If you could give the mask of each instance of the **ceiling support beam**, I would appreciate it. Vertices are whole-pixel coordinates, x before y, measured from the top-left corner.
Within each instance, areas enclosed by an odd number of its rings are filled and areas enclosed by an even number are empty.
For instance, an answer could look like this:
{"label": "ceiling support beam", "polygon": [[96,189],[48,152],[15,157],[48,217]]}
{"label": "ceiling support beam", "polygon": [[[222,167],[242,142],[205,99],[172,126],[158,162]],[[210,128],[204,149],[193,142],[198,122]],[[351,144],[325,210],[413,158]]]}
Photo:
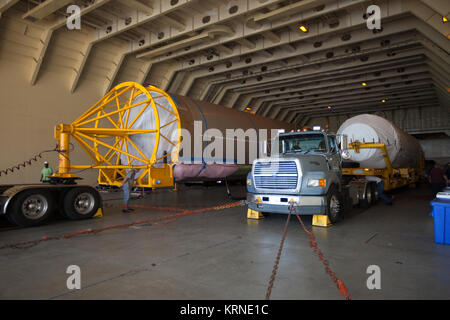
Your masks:
{"label": "ceiling support beam", "polygon": [[172,43],[157,49],[155,49],[139,54],[136,56],[138,59],[143,58],[150,58],[170,52],[196,43],[214,39],[215,36],[220,35],[226,34],[231,36],[234,32],[230,27],[223,25],[215,25],[199,34],[195,36]]}
{"label": "ceiling support beam", "polygon": [[38,49],[38,53],[37,57],[33,59],[34,66],[32,68],[31,78],[30,81],[31,85],[35,84],[46,52],[52,36],[54,29],[50,28],[44,31],[39,43]]}
{"label": "ceiling support beam", "polygon": [[268,39],[274,43],[279,43],[281,39],[280,36],[279,36],[272,31],[267,31],[262,33],[263,37]]}
{"label": "ceiling support beam", "polygon": [[72,0],[46,0],[27,12],[22,16],[23,20],[28,18],[34,20],[40,20],[48,16],[58,10],[68,5],[74,1]]}
{"label": "ceiling support beam", "polygon": [[13,6],[21,0],[0,0],[0,18],[4,12]]}
{"label": "ceiling support beam", "polygon": [[256,48],[256,44],[245,38],[240,38],[242,39],[238,39],[237,42],[245,47],[250,49],[254,49]]}
{"label": "ceiling support beam", "polygon": [[408,109],[421,108],[436,107],[440,106],[438,104],[433,102],[429,103],[420,102],[415,104],[406,106],[399,104],[400,105],[395,105],[383,107],[378,107],[351,109],[342,110],[336,111],[332,113],[316,113],[313,115],[311,115],[311,118],[331,117],[336,116],[342,116],[346,115],[346,116],[358,114],[368,113],[392,111],[397,111],[404,110],[408,111]]}
{"label": "ceiling support beam", "polygon": [[208,38],[210,38],[208,33],[206,32],[201,33],[201,34],[185,39],[172,43],[157,49],[150,50],[146,52],[137,55],[136,58],[140,59],[143,58],[150,58],[170,52],[177,49],[181,48],[200,42],[207,41]]}
{"label": "ceiling support beam", "polygon": [[436,12],[440,14],[441,16],[446,17],[449,15],[449,8],[450,10],[449,4],[447,0],[421,0],[423,3],[432,9]]}
{"label": "ceiling support beam", "polygon": [[[130,24],[126,25],[117,21],[116,21],[111,25],[103,29],[97,30],[99,31],[96,36],[95,42],[100,42],[119,35],[124,32],[134,29],[152,21],[156,19],[161,18],[172,12],[187,6],[191,4],[193,0],[187,0],[178,4],[171,6],[167,7],[161,5],[164,1],[161,0],[154,3],[155,5],[154,11],[152,15],[146,15],[138,10],[136,10],[137,18],[133,20]],[[134,49],[130,50],[129,54],[130,53],[146,48],[147,48],[151,45],[148,40],[146,45],[142,46],[139,46]],[[128,3],[128,0],[124,1]]]}
{"label": "ceiling support beam", "polygon": [[[320,104],[322,105],[293,106],[287,106],[287,109],[292,111],[308,113],[308,114],[312,112],[317,113],[331,114],[340,110],[347,109],[361,108],[361,106],[373,108],[376,110],[379,108],[395,106],[408,106],[420,103],[428,103],[437,99],[435,92],[430,91],[424,93],[423,96],[417,97],[411,97],[407,94],[405,94],[400,97],[396,97],[389,100],[385,103],[381,103],[380,99],[373,98],[371,99],[367,98],[361,101],[343,101],[338,104],[333,105],[333,109],[327,109],[326,105]],[[296,104],[300,105],[300,103]]]}
{"label": "ceiling support beam", "polygon": [[[330,65],[316,71],[311,70],[308,72],[300,72],[296,75],[291,76],[284,74],[276,78],[272,77],[265,77],[262,81],[258,82],[252,80],[254,88],[253,91],[258,91],[261,93],[251,93],[253,97],[261,96],[262,92],[268,89],[272,91],[274,87],[291,86],[295,86],[300,85],[299,81],[305,81],[309,78],[313,78],[318,76],[324,72],[338,72],[335,76],[343,76],[343,74],[338,71],[342,69],[342,66],[330,64]],[[423,50],[415,49],[417,50],[410,50],[403,53],[399,54],[394,58],[386,58],[383,52],[377,53],[377,56],[372,58],[371,64],[378,63],[393,63],[389,60],[398,60],[398,57],[408,55],[403,59],[412,59],[417,60],[417,57],[410,58],[409,55],[419,55],[423,53]],[[216,97],[215,103],[221,104],[227,93],[235,91],[242,91],[247,88],[241,84],[231,85],[226,85],[221,86],[221,92]],[[362,74],[367,73],[366,67],[359,65],[357,59],[356,61],[346,65],[347,72],[358,73]],[[287,69],[292,69],[294,65],[289,65]],[[310,64],[315,64],[312,60]],[[210,86],[212,81],[207,85]],[[248,86],[248,80],[246,86]]]}
{"label": "ceiling support beam", "polygon": [[131,8],[133,8],[141,11],[147,13],[145,14],[152,15],[153,13],[153,8],[150,6],[143,4],[143,3],[136,0],[117,0],[121,3]]}
{"label": "ceiling support beam", "polygon": [[85,46],[81,52],[80,50],[81,57],[78,68],[75,69],[75,74],[72,81],[71,89],[71,93],[75,93],[73,92],[75,91],[82,73],[88,57],[91,51],[93,46],[93,42],[88,42]]}
{"label": "ceiling support beam", "polygon": [[107,76],[106,78],[104,94],[108,93],[111,89],[119,72],[122,65],[127,54],[125,50],[124,52],[119,53],[114,60],[113,64],[115,64],[113,68]]}
{"label": "ceiling support beam", "polygon": [[153,65],[153,62],[151,61],[146,61],[140,69],[139,72],[138,78],[136,82],[137,82],[142,85],[145,85],[145,82],[150,72]]}
{"label": "ceiling support beam", "polygon": [[[64,26],[67,22],[66,18],[62,17],[52,24],[47,26],[46,30],[42,33],[41,37],[37,51],[37,56],[33,60],[34,64],[32,68],[30,80],[31,85],[35,85],[36,81],[47,51],[48,47],[53,35],[54,31]],[[111,0],[97,0],[89,6],[82,9],[80,13],[80,17],[96,9],[110,1]]]}
{"label": "ceiling support beam", "polygon": [[216,46],[216,48],[228,55],[231,55],[233,52],[233,50],[228,47],[224,45],[220,44],[221,45]]}
{"label": "ceiling support beam", "polygon": [[289,115],[283,120],[289,123],[292,123],[294,118],[296,117],[296,113],[291,111],[287,114]]}
{"label": "ceiling support beam", "polygon": [[162,19],[168,23],[166,24],[168,24],[173,27],[179,31],[184,31],[186,28],[186,24],[179,19],[175,19],[169,16],[164,16]]}
{"label": "ceiling support beam", "polygon": [[269,12],[256,15],[254,19],[255,22],[261,22],[265,20],[279,19],[286,16],[290,16],[294,13],[300,11],[305,11],[312,8],[320,5],[329,1],[323,0],[302,0],[304,1],[299,1],[282,7],[274,10],[270,10]]}

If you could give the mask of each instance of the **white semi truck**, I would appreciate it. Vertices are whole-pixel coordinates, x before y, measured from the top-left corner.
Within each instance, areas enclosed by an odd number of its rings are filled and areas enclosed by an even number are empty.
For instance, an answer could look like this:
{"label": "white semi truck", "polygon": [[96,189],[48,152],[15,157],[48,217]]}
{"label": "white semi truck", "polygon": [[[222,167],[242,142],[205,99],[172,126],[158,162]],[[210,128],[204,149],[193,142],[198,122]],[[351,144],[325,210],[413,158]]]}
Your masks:
{"label": "white semi truck", "polygon": [[366,176],[379,177],[384,183],[384,190],[390,190],[409,185],[414,185],[422,174],[424,162],[421,147],[417,141],[383,118],[372,115],[363,115],[350,119],[344,123],[336,135],[317,128],[280,133],[279,138],[279,152],[270,157],[255,160],[252,169],[247,178],[248,218],[257,219],[263,217],[263,213],[281,213],[288,214],[292,204],[299,215],[314,215],[314,225],[327,226],[340,220],[349,209],[356,205],[367,207],[375,204],[378,198],[376,182],[366,180]]}

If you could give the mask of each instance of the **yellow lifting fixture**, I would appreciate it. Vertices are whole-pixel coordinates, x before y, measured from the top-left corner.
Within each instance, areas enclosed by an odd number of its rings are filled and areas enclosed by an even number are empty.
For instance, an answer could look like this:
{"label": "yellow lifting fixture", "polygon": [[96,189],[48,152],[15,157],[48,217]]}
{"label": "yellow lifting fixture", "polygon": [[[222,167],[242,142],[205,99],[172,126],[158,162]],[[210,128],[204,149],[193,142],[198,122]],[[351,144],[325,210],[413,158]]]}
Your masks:
{"label": "yellow lifting fixture", "polygon": [[[55,127],[55,137],[59,146],[59,172],[52,177],[64,181],[78,179],[72,170],[99,169],[98,183],[119,186],[126,174],[125,170],[134,168],[140,170],[135,185],[139,187],[168,187],[174,185],[172,170],[173,164],[177,163],[181,137],[181,126],[180,117],[176,105],[170,96],[162,90],[153,86],[146,87],[134,82],[126,82],[116,86],[93,106],[70,125],[62,124]],[[70,159],[70,141],[73,137],[92,159],[93,164],[87,165],[72,165]],[[151,141],[154,146],[151,154],[140,149],[131,138],[136,135],[144,135],[142,134],[153,135]],[[135,124],[144,113],[148,112],[152,110],[154,122],[152,127],[147,129],[136,128]],[[178,129],[175,139],[165,136],[162,129],[175,123]],[[163,139],[172,146],[172,152],[161,155],[160,144]],[[165,113],[165,121],[161,123],[160,113]]]}
{"label": "yellow lifting fixture", "polygon": [[417,168],[393,168],[385,143],[364,143],[356,141],[349,144],[349,149],[353,149],[355,153],[359,153],[361,149],[380,149],[386,166],[386,168],[374,169],[376,168],[342,168],[343,175],[366,176],[377,176],[384,180],[385,186],[385,190],[388,191],[397,188],[409,185],[411,186],[418,182],[423,173],[424,167],[424,158],[420,156]]}

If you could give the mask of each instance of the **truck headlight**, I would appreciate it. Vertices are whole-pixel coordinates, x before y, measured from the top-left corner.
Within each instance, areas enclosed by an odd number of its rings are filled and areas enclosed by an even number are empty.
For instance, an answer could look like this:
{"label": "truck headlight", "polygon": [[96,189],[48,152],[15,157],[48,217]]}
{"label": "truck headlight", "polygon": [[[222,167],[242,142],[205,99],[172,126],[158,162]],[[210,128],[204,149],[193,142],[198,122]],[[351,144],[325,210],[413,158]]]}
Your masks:
{"label": "truck headlight", "polygon": [[325,187],[326,185],[326,180],[324,179],[308,179],[307,186],[308,187]]}
{"label": "truck headlight", "polygon": [[251,187],[252,185],[252,179],[251,178],[247,178],[247,186]]}

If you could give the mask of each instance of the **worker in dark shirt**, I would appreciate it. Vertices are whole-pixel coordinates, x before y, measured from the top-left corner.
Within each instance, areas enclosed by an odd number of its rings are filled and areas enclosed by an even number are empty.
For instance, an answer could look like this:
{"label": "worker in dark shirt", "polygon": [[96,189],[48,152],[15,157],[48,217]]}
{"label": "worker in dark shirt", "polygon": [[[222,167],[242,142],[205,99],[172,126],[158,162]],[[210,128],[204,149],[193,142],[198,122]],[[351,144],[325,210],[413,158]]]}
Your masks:
{"label": "worker in dark shirt", "polygon": [[450,163],[447,163],[445,174],[445,175],[447,178],[447,187],[450,187]]}
{"label": "worker in dark shirt", "polygon": [[432,189],[433,197],[436,197],[437,193],[441,192],[448,183],[448,178],[445,174],[443,170],[441,169],[437,163],[436,162],[434,166],[431,170],[429,176],[429,182],[431,183]]}

